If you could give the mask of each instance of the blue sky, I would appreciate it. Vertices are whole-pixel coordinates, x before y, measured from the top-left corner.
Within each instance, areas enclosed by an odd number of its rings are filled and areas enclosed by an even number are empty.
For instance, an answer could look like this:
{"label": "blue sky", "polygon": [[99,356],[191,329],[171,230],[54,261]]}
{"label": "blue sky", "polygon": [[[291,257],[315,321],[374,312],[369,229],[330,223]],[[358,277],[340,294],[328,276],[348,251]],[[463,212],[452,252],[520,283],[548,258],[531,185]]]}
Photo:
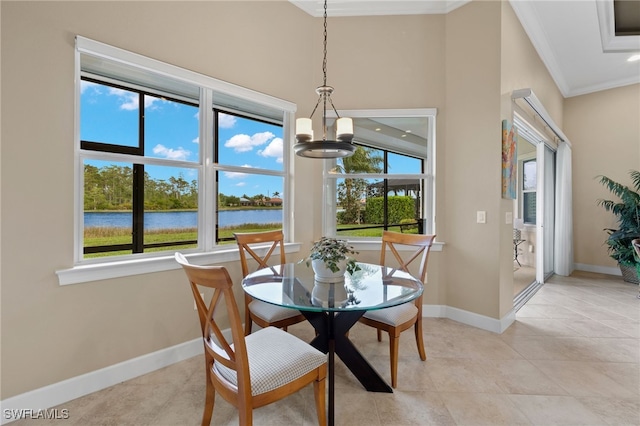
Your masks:
{"label": "blue sky", "polygon": [[[134,147],[138,146],[139,95],[134,92],[82,80],[81,89],[81,139],[91,141]],[[145,156],[195,162],[199,162],[199,120],[197,107],[152,96],[145,96]],[[227,114],[220,113],[218,126],[219,144],[218,163],[255,169],[283,170],[283,143],[281,127]],[[259,194],[271,196],[275,193],[283,194],[283,178],[249,173],[220,172],[217,190],[225,195],[252,196]],[[180,176],[189,181],[196,179],[196,172],[189,168],[146,166],[145,169],[153,179],[166,179]],[[398,155],[391,155],[389,159],[390,166],[389,173],[420,173],[420,161]],[[104,166],[106,162],[88,161],[89,165]]]}
{"label": "blue sky", "polygon": [[[125,90],[83,81],[81,87],[81,139],[133,147],[138,147],[138,130],[139,98],[137,93]],[[199,162],[199,131],[198,108],[157,97],[145,96],[145,156]],[[219,163],[250,168],[261,168],[275,170],[283,170],[283,150],[282,127],[226,114],[219,114]],[[227,195],[251,195],[261,194],[269,196],[276,192],[282,193],[283,178],[247,173],[223,172],[219,179],[219,191]],[[148,165],[145,169],[155,179],[167,179],[181,174],[187,180],[195,179],[194,170],[187,168],[173,168]],[[106,163],[89,161],[88,163],[101,167]]]}

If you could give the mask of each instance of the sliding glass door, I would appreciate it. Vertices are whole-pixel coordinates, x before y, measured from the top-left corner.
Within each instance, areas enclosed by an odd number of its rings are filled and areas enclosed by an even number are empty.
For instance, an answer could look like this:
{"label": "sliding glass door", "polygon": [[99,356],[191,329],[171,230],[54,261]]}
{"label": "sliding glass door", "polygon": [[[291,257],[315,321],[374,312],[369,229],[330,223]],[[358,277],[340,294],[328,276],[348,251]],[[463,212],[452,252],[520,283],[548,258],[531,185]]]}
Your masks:
{"label": "sliding glass door", "polygon": [[555,220],[556,172],[556,149],[546,136],[517,115],[514,121],[518,131],[518,198],[514,206],[516,228],[523,241],[515,247],[514,280],[514,308],[519,309],[554,272]]}
{"label": "sliding glass door", "polygon": [[555,218],[555,150],[545,143],[539,142],[537,148],[537,161],[539,173],[537,174],[538,200],[536,207],[536,216],[540,219],[536,221],[536,235],[539,249],[536,258],[536,280],[540,283],[553,274],[554,266],[554,240]]}

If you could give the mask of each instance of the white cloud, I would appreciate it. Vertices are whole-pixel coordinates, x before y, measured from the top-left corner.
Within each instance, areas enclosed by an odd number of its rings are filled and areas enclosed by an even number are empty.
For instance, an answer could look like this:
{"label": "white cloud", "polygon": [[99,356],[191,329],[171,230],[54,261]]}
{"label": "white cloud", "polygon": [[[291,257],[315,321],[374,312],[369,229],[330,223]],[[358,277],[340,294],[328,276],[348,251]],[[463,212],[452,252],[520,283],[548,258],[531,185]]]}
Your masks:
{"label": "white cloud", "polygon": [[246,182],[240,182],[234,185],[234,186],[238,187],[242,187],[246,186]]}
{"label": "white cloud", "polygon": [[255,147],[260,146],[266,143],[270,140],[276,135],[270,132],[263,132],[261,133],[257,133],[252,136],[244,134],[239,134],[235,135],[231,138],[225,142],[224,146],[228,148],[233,148],[235,152],[244,152],[251,151]]}
{"label": "white cloud", "polygon": [[99,87],[100,87],[97,83],[89,82],[90,81],[81,80],[81,94],[82,94],[88,89],[92,89],[93,93],[99,94],[101,93]]}
{"label": "white cloud", "polygon": [[283,140],[280,138],[274,138],[265,149],[258,151],[258,154],[264,157],[271,157],[275,158],[278,163],[283,163]]}
{"label": "white cloud", "polygon": [[168,148],[161,144],[157,144],[153,149],[153,153],[161,157],[170,159],[179,160],[186,160],[190,156],[191,152],[180,147],[178,149]]}
{"label": "white cloud", "polygon": [[192,143],[199,144],[199,136],[195,138],[192,140]]}
{"label": "white cloud", "polygon": [[218,123],[219,127],[224,128],[233,128],[237,120],[235,116],[223,113],[219,113],[218,116]]}
{"label": "white cloud", "polygon": [[[120,108],[128,111],[133,110],[137,110],[139,107],[139,94],[117,88],[109,88],[109,94],[114,95],[119,97],[121,102]],[[152,107],[155,102],[161,99],[151,96],[145,96],[145,108]]]}
{"label": "white cloud", "polygon": [[233,148],[235,152],[246,152],[252,150],[251,137],[245,134],[239,134],[234,136],[225,142],[224,146],[226,147]]}

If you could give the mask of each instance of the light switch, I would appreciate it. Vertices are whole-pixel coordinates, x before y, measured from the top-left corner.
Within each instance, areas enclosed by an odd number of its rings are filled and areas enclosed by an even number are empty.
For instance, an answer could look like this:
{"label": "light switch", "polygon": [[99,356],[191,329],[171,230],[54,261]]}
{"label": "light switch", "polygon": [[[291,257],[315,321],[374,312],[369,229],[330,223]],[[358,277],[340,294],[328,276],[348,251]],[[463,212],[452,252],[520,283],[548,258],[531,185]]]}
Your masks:
{"label": "light switch", "polygon": [[513,222],[513,213],[511,212],[506,212],[505,217],[505,223],[508,224],[512,224]]}
{"label": "light switch", "polygon": [[477,223],[482,224],[486,223],[486,211],[477,211]]}

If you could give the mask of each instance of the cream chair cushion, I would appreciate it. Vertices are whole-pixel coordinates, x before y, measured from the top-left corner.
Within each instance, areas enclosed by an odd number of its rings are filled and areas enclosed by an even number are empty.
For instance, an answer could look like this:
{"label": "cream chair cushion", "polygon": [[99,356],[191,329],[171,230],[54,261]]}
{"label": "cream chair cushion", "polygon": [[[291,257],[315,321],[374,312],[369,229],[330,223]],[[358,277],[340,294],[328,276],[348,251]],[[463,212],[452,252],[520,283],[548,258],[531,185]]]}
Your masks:
{"label": "cream chair cushion", "polygon": [[249,308],[252,313],[268,323],[273,323],[288,318],[299,315],[299,311],[274,305],[258,300],[252,300],[249,305]]}
{"label": "cream chair cushion", "polygon": [[[267,327],[245,337],[251,381],[252,396],[258,395],[280,387],[317,368],[328,361],[326,355],[311,346],[298,338],[280,329],[273,327]],[[237,386],[237,379],[235,371],[226,367],[219,363],[214,363],[213,374],[218,374],[231,383]]]}
{"label": "cream chair cushion", "polygon": [[383,309],[367,311],[364,315],[364,317],[387,324],[394,326],[397,326],[410,320],[418,313],[418,309],[413,302],[408,302],[401,305]]}

